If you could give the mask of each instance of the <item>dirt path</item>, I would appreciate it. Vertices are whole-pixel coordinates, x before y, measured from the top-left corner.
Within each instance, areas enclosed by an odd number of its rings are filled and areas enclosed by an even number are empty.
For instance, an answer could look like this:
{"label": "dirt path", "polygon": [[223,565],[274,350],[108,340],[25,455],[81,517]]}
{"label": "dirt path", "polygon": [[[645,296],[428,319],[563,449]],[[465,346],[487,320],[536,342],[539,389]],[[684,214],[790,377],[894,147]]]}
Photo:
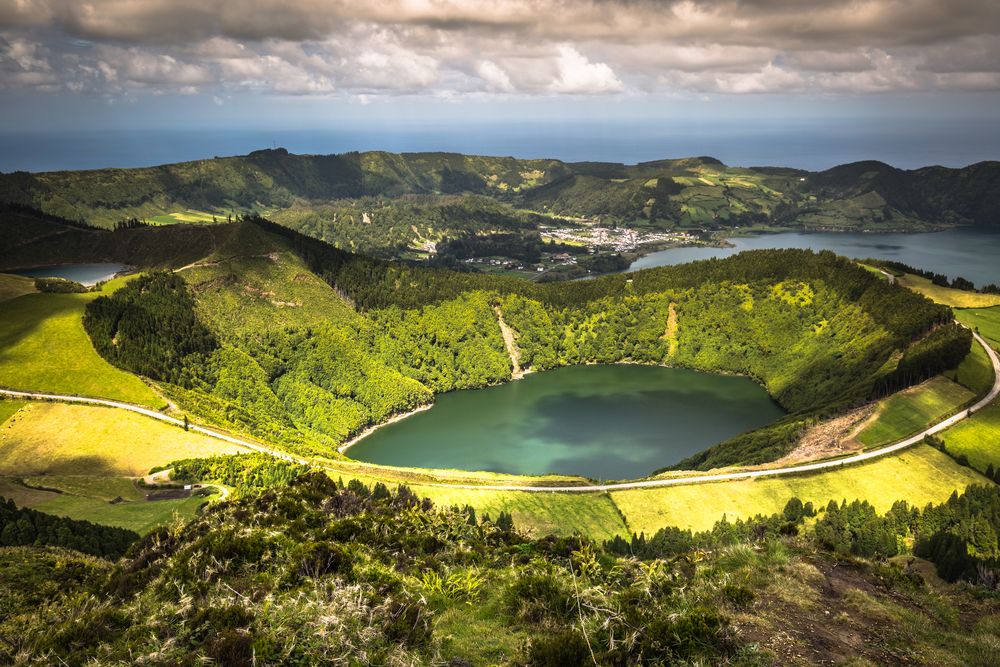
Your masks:
{"label": "dirt path", "polygon": [[497,305],[494,309],[508,355],[512,365],[512,379],[516,380],[522,378],[526,372],[520,367],[520,351],[517,346],[515,333],[507,324],[503,318],[501,308]]}
{"label": "dirt path", "polygon": [[[986,351],[994,370],[994,384],[986,396],[972,406],[912,436],[885,447],[835,459],[781,467],[724,473],[707,474],[661,479],[652,479],[604,484],[561,486],[540,486],[509,484],[491,484],[422,483],[426,486],[472,490],[583,493],[681,485],[790,475],[837,468],[873,459],[905,449],[922,442],[925,437],[945,430],[987,406],[1000,395],[1000,358],[978,333],[973,332],[974,338]],[[1,389],[0,395],[19,399],[60,401],[110,407],[128,410],[182,427],[183,421],[143,407],[106,399]],[[246,441],[215,430],[191,424],[190,430],[284,460],[317,467],[306,460],[263,445]]]}

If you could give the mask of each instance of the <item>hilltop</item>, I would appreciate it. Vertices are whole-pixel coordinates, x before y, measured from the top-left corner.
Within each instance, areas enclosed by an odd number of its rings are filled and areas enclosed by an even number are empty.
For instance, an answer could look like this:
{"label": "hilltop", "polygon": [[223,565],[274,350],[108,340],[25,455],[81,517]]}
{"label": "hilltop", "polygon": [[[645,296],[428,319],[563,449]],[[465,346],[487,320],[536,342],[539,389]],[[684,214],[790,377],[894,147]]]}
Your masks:
{"label": "hilltop", "polygon": [[505,228],[504,216],[516,218],[519,209],[543,214],[665,226],[724,228],[762,224],[807,228],[892,229],[964,224],[991,226],[998,223],[994,213],[1000,200],[1000,163],[985,162],[958,169],[939,167],[901,170],[879,162],[859,162],[817,172],[768,167],[735,168],[707,156],[631,164],[592,162],[569,163],[551,159],[523,159],[439,153],[400,153],[372,152],[331,155],[296,155],[279,148],[235,156],[145,168],[36,173],[18,172],[0,175],[0,201],[30,205],[44,212],[105,227],[125,218],[138,217],[164,222],[189,220],[225,219],[230,213],[285,213],[282,220],[295,227],[311,215],[341,226],[346,215],[355,223],[381,225],[402,215],[396,208],[401,198],[425,197],[407,205],[429,205],[450,197],[484,197],[502,204],[493,222]]}

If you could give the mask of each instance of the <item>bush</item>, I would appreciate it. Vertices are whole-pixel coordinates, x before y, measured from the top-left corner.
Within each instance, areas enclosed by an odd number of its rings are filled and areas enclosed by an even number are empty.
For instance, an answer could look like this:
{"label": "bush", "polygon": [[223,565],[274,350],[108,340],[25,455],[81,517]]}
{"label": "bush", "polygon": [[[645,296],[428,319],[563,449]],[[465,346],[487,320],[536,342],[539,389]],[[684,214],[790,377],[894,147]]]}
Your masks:
{"label": "bush", "polygon": [[533,624],[546,619],[568,619],[572,612],[571,598],[553,575],[545,574],[528,574],[520,577],[505,591],[503,598],[504,610],[510,618]]}

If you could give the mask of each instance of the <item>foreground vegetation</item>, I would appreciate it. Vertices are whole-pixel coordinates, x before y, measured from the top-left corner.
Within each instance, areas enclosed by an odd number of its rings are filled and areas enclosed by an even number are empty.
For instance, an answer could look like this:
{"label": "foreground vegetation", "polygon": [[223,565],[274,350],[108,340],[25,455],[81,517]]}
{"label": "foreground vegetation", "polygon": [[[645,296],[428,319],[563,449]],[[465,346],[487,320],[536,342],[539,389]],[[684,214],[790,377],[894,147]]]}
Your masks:
{"label": "foreground vegetation", "polygon": [[[787,503],[778,515],[716,525],[710,533],[617,540],[605,546],[582,538],[529,540],[505,516],[483,517],[466,508],[436,509],[407,490],[337,483],[322,475],[304,472],[278,487],[245,491],[241,500],[216,505],[191,524],[156,531],[138,542],[114,565],[63,551],[0,549],[0,584],[6,594],[0,612],[0,656],[12,665],[45,661],[63,664],[194,664],[207,660],[232,665],[375,663],[521,664],[540,665],[723,663],[751,665],[826,662],[848,654],[877,664],[986,665],[995,661],[1000,622],[993,597],[957,588],[937,588],[933,575],[909,575],[884,563],[880,535],[905,529],[921,552],[944,539],[966,548],[966,556],[983,564],[976,576],[990,571],[989,535],[996,550],[996,524],[969,524],[973,509],[997,506],[1000,494],[985,488],[919,513],[898,505],[884,520],[861,504],[815,508],[797,501]],[[928,554],[949,579],[968,575],[931,550]],[[809,529],[815,509],[824,509]]]}

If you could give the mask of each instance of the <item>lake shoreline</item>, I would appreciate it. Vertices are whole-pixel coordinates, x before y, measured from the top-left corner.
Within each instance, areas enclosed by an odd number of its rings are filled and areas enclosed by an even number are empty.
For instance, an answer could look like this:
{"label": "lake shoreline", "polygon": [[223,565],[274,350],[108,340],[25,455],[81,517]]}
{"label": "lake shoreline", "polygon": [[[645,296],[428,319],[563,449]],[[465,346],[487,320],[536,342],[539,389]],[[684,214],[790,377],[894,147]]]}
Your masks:
{"label": "lake shoreline", "polygon": [[399,413],[391,417],[386,421],[371,425],[367,427],[344,444],[337,448],[337,452],[342,454],[350,448],[365,438],[369,436],[378,430],[393,423],[398,422],[419,413],[430,409],[434,406],[434,402],[419,406],[412,410],[403,413]]}

